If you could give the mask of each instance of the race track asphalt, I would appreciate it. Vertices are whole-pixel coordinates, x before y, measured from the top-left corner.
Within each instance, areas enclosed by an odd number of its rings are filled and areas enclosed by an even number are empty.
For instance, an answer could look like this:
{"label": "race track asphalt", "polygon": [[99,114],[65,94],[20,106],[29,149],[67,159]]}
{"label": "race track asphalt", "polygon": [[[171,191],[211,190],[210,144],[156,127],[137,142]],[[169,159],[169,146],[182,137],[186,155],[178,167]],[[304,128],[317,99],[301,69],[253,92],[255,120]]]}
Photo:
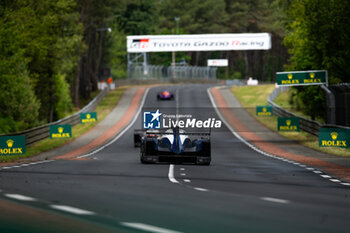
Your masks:
{"label": "race track asphalt", "polygon": [[[313,172],[296,165],[265,156],[253,150],[237,138],[223,125],[222,129],[212,131],[211,139],[212,147],[212,162],[210,166],[203,166],[183,164],[141,164],[139,158],[139,148],[133,147],[133,130],[141,127],[140,116],[133,126],[111,145],[83,160],[58,160],[22,167],[0,170],[0,203],[9,203],[13,205],[0,214],[0,232],[84,232],[87,227],[93,232],[197,232],[201,233],[212,232],[350,232],[350,187],[345,187],[321,177]],[[207,89],[210,85],[193,84],[151,88],[145,100],[144,107],[148,109],[159,109],[169,113],[175,109],[184,114],[203,114],[218,119],[208,96]],[[175,92],[176,101],[157,101],[157,92],[165,89]],[[34,199],[26,199],[8,194],[18,194]],[[16,216],[27,216],[27,222],[23,221]],[[64,210],[52,206],[70,206]],[[169,178],[169,171],[175,175]],[[35,215],[41,213],[38,221]]]}

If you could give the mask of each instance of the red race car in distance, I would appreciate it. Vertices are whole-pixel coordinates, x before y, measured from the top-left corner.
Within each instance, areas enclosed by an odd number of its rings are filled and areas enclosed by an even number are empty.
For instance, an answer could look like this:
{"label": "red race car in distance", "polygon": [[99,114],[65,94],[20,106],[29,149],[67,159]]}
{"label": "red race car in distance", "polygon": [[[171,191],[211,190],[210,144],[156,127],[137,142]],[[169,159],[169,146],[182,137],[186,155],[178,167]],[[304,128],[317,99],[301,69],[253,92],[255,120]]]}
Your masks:
{"label": "red race car in distance", "polygon": [[160,100],[173,100],[174,98],[174,96],[171,92],[167,91],[163,91],[157,94],[157,99]]}

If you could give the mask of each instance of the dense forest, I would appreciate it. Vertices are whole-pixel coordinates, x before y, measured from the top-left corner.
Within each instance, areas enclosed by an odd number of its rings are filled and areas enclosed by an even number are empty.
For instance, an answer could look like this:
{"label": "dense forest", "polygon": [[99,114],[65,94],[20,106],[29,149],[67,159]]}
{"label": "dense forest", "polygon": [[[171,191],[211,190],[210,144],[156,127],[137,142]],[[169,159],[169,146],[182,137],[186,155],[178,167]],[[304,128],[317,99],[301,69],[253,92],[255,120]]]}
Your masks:
{"label": "dense forest", "polygon": [[[328,69],[331,83],[348,82],[350,75],[348,63],[350,59],[350,13],[350,1],[344,0],[165,0],[1,0],[0,8],[0,133],[5,133],[22,130],[59,119],[72,110],[80,108],[84,100],[89,100],[97,88],[98,81],[106,75],[110,75],[115,79],[126,78],[126,35],[161,34],[242,33],[257,32],[269,32],[272,37],[272,49],[268,51],[229,51],[178,53],[176,57],[178,61],[185,59],[187,64],[205,66],[208,58],[229,58],[229,66],[227,70],[219,70],[218,77],[228,79],[253,77],[266,82],[273,82],[277,71],[289,70]],[[295,102],[301,109],[320,116],[323,109],[319,103],[315,109],[308,108],[316,101],[323,101],[322,93],[317,87],[299,88]],[[151,53],[150,63],[158,65],[171,65],[171,53]]]}

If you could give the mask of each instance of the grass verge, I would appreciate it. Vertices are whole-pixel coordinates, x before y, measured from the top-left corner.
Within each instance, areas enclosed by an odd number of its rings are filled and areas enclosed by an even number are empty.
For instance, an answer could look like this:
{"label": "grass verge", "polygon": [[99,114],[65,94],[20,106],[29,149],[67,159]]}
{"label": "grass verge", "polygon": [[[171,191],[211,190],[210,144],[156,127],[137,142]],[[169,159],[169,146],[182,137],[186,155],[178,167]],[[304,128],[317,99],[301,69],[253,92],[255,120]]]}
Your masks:
{"label": "grass verge", "polygon": [[119,87],[114,90],[109,92],[103,100],[99,104],[95,110],[97,113],[98,121],[93,123],[85,124],[78,124],[72,127],[72,138],[68,139],[58,139],[54,140],[47,138],[43,140],[38,142],[33,145],[26,148],[26,154],[19,156],[3,156],[0,158],[0,162],[13,162],[18,160],[22,158],[27,158],[38,154],[61,146],[67,143],[72,141],[77,138],[91,129],[104,119],[113,109],[119,101],[124,92],[128,87]]}
{"label": "grass verge", "polygon": [[[318,141],[318,137],[312,135],[308,133],[303,131],[297,132],[281,132],[277,130],[277,116],[267,117],[256,116],[256,106],[261,105],[267,105],[267,99],[270,94],[274,89],[274,85],[259,85],[257,86],[238,86],[232,87],[231,91],[236,97],[249,114],[255,118],[261,123],[270,129],[283,136],[291,140],[296,141],[301,144],[308,147],[322,152],[339,156],[343,156],[350,157],[350,149],[330,147],[319,147]],[[288,102],[288,94],[289,92],[285,92],[278,95],[274,102],[280,106],[286,108],[291,107]]]}

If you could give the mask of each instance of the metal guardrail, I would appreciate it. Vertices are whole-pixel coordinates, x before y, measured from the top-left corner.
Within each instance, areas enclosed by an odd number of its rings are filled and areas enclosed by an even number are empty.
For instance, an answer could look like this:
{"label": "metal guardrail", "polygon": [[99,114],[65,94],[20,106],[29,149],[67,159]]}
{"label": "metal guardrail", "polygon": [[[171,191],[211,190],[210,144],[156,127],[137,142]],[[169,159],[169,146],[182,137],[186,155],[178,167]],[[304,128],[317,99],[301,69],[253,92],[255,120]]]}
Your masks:
{"label": "metal guardrail", "polygon": [[55,122],[50,123],[30,129],[19,132],[1,135],[0,136],[14,136],[21,135],[25,136],[26,142],[26,146],[31,145],[50,136],[50,125],[69,124],[73,126],[79,124],[80,122],[80,113],[90,112],[94,110],[101,101],[106,95],[108,93],[108,89],[105,89],[99,93],[91,102],[75,114],[69,116],[59,120]]}
{"label": "metal guardrail", "polygon": [[286,110],[274,103],[274,101],[278,94],[285,91],[289,89],[288,87],[282,87],[284,86],[273,89],[275,90],[270,94],[268,98],[268,102],[273,108],[274,115],[278,116],[279,117],[298,117],[300,120],[300,129],[313,135],[318,136],[319,130],[319,128],[323,127],[332,128],[340,128],[350,130],[350,127],[347,127],[336,125],[327,124],[323,125],[320,122],[298,116],[297,115]]}

